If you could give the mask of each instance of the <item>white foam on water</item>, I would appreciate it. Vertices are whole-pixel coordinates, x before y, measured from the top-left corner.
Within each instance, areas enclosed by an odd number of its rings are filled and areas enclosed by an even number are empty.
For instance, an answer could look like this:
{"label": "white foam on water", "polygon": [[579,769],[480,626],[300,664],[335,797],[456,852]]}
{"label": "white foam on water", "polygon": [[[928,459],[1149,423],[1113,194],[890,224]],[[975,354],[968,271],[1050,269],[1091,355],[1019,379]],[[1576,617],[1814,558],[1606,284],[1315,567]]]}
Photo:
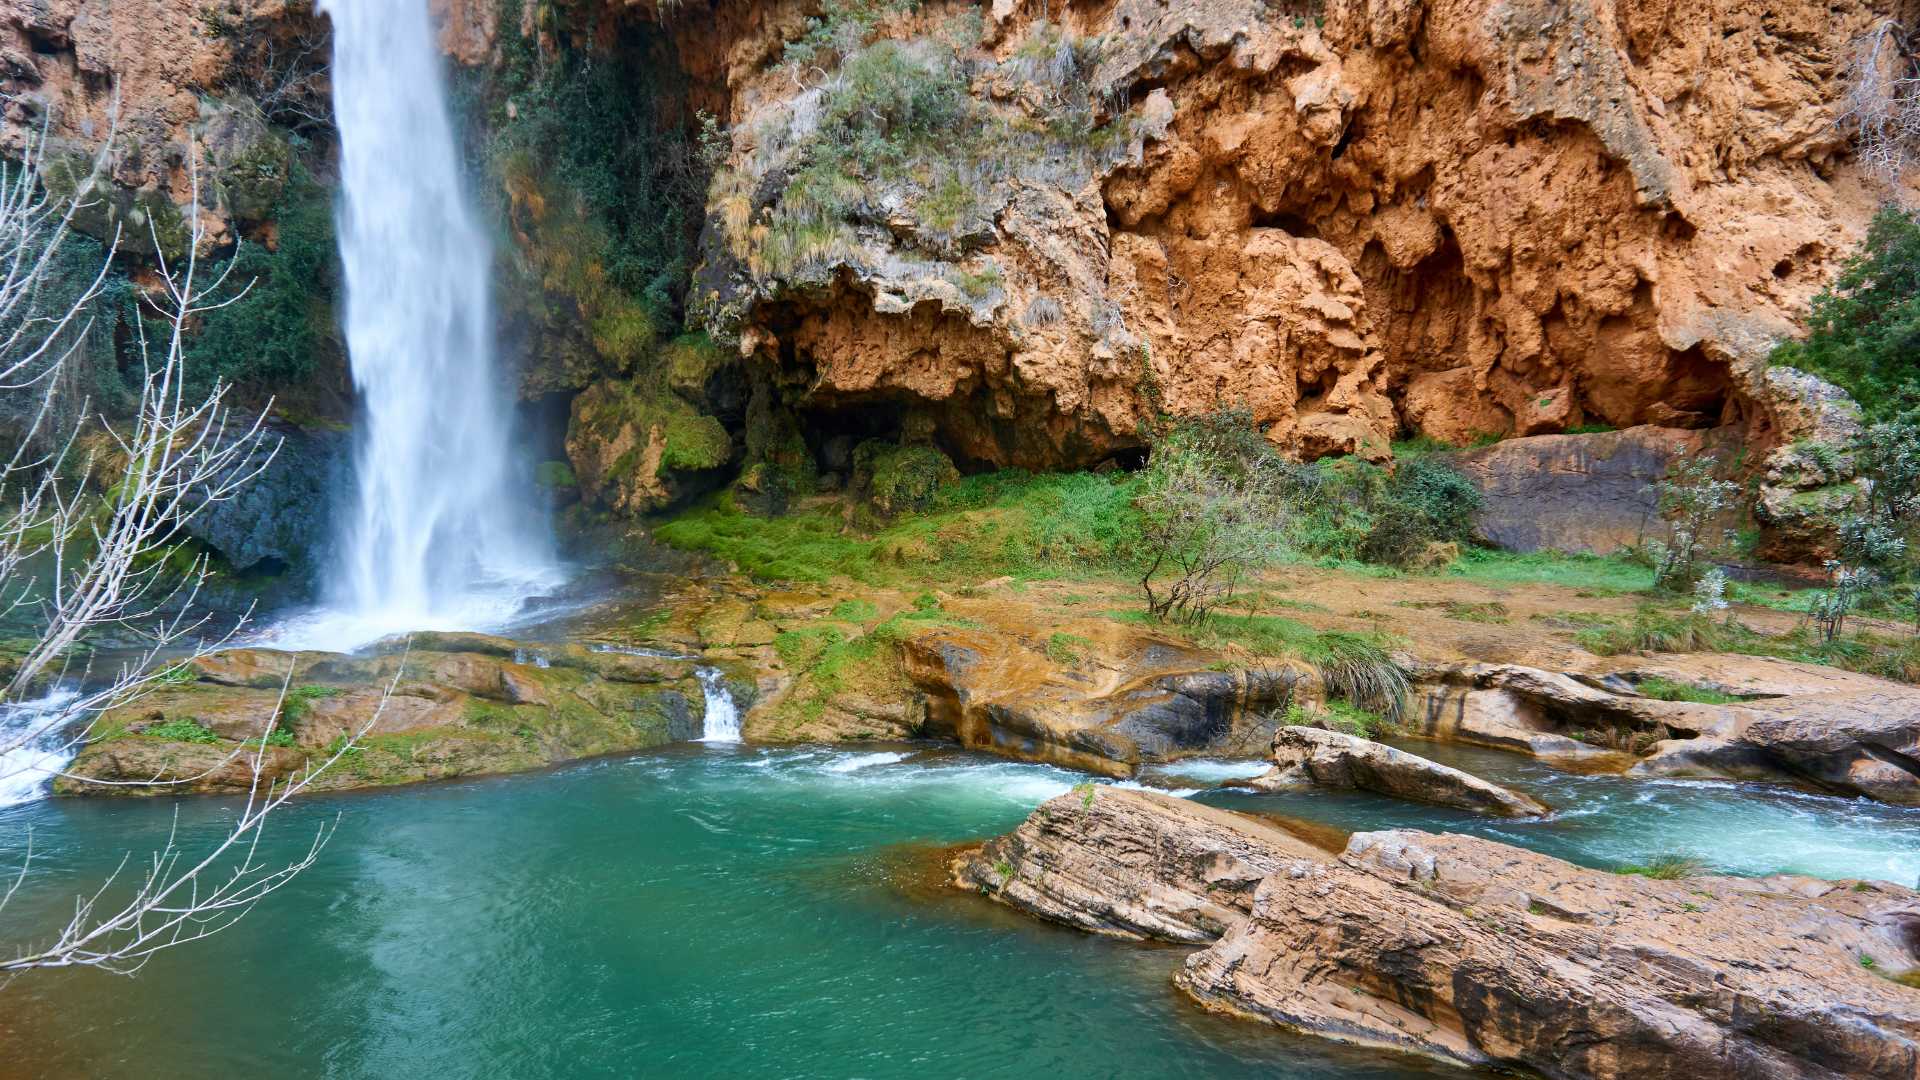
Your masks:
{"label": "white foam on water", "polygon": [[10,745],[24,739],[20,745],[0,755],[0,808],[33,801],[47,796],[50,782],[74,757],[78,749],[61,714],[80,696],[76,691],[60,689],[34,701],[0,706],[0,744]]}
{"label": "white foam on water", "polygon": [[895,764],[906,760],[910,755],[904,752],[875,752],[844,757],[825,766],[826,771],[836,773],[849,773],[877,766]]}
{"label": "white foam on water", "polygon": [[1271,768],[1271,762],[1263,760],[1236,760],[1195,758],[1165,763],[1154,768],[1155,772],[1196,781],[1215,783],[1237,779],[1249,779],[1263,775]]}
{"label": "white foam on water", "polygon": [[696,670],[697,677],[702,686],[705,709],[701,741],[709,743],[737,743],[741,741],[741,724],[737,706],[725,683],[723,673],[717,668],[703,667]]}

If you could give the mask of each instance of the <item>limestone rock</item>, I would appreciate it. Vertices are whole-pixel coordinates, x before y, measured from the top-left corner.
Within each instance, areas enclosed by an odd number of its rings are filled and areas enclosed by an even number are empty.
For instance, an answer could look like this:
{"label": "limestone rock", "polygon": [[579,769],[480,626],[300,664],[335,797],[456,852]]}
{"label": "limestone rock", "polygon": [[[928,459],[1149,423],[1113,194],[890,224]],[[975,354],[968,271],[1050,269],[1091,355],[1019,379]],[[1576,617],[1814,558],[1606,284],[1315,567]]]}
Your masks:
{"label": "limestone rock", "polygon": [[1530,817],[1550,814],[1549,808],[1535,799],[1414,754],[1349,734],[1299,726],[1285,726],[1276,733],[1274,744],[1275,773],[1256,781],[1256,787],[1284,784],[1297,778],[1323,787],[1366,790],[1383,795],[1505,817]]}
{"label": "limestone rock", "polygon": [[956,883],[1038,916],[1101,933],[1209,945],[1186,960],[1174,982],[1206,1007],[1327,1037],[1422,1054],[1464,1065],[1528,1069],[1561,1080],[1808,1078],[1910,1078],[1920,1067],[1920,992],[1903,983],[1920,970],[1920,894],[1886,883],[1712,877],[1660,880],[1593,870],[1490,840],[1410,831],[1356,833],[1340,854],[1317,849],[1252,819],[1156,794],[1099,789],[1050,799],[1014,832],[956,860]]}
{"label": "limestone rock", "polygon": [[597,653],[579,646],[527,647],[486,635],[421,633],[410,648],[375,648],[366,656],[237,648],[195,659],[190,683],[165,683],[102,716],[55,791],[78,796],[240,792],[251,784],[250,759],[262,736],[275,733],[264,754],[264,779],[284,780],[331,756],[343,735],[365,731],[361,746],[316,778],[313,790],[335,790],[528,769],[597,754],[642,749],[697,735],[704,697],[687,661]]}
{"label": "limestone rock", "polygon": [[1279,829],[1240,815],[1154,793],[1093,786],[1059,796],[1040,806],[1016,831],[955,858],[954,882],[1043,919],[1110,936],[1199,944],[1212,942],[1247,916],[1258,881],[1295,861],[1324,859],[1327,855]]}
{"label": "limestone rock", "polygon": [[924,734],[952,739],[967,747],[1119,777],[1131,776],[1142,761],[1162,760],[1184,752],[1223,751],[1242,744],[1267,710],[1284,698],[1287,684],[1280,673],[1209,670],[1214,658],[1144,635],[1117,644],[1125,653],[1110,666],[1067,670],[1009,636],[987,630],[940,630],[919,634],[905,643],[903,657],[908,678],[928,698]]}
{"label": "limestone rock", "polygon": [[[1228,402],[1247,406],[1275,442],[1300,455],[1355,452],[1376,456],[1402,427],[1461,443],[1481,434],[1545,434],[1584,424],[1740,429],[1761,456],[1800,437],[1783,418],[1798,390],[1764,374],[1764,358],[1862,235],[1879,197],[1846,154],[1843,54],[1883,12],[1873,6],[1709,0],[1680,19],[1648,0],[1395,2],[1331,0],[1314,20],[1253,0],[1117,0],[1046,21],[1039,3],[995,3],[982,44],[960,46],[977,71],[968,99],[1011,124],[1046,123],[1056,91],[1018,61],[1049,32],[1069,35],[1095,55],[1083,85],[1101,100],[1137,102],[1122,118],[1103,115],[1102,154],[1063,144],[1044,170],[963,159],[963,139],[936,169],[1012,171],[975,215],[936,238],[909,184],[881,178],[841,220],[837,239],[791,264],[771,228],[818,124],[823,91],[778,62],[798,24],[775,13],[744,23],[725,73],[733,146],[713,190],[695,301],[793,411],[821,416],[882,407],[926,418],[955,459],[972,465],[1084,466],[1138,443],[1138,421],[1158,407],[1185,414]],[[938,49],[922,21],[901,19],[878,30],[917,49]]]}
{"label": "limestone rock", "polygon": [[1703,452],[1705,441],[1701,432],[1659,427],[1637,427],[1622,431],[1579,435],[1546,435],[1506,440],[1484,448],[1445,454],[1445,458],[1465,475],[1482,495],[1483,507],[1475,522],[1481,535],[1498,547],[1524,552],[1543,550],[1608,554],[1663,534],[1654,487],[1675,460]]}
{"label": "limestone rock", "polygon": [[1256,891],[1250,917],[1184,965],[1175,982],[1206,1006],[1334,1038],[1426,1054],[1467,1065],[1525,1067],[1555,1078],[1695,1077],[1707,1080],[1765,1077],[1910,1077],[1920,1066],[1920,993],[1885,976],[1915,970],[1920,897],[1898,886],[1712,877],[1659,881],[1592,870],[1484,839],[1400,831],[1356,834],[1340,859],[1266,877]]}

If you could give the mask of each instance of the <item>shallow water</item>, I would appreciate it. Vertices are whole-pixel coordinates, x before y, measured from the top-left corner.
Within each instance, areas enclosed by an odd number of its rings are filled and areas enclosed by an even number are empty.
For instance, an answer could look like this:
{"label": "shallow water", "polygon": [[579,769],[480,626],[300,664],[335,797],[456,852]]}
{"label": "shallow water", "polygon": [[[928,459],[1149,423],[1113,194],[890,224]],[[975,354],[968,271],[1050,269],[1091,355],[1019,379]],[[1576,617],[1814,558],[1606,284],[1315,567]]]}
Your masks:
{"label": "shallow water", "polygon": [[[2,991],[0,1076],[302,1076],[1319,1077],[1345,1079],[1426,1075],[1433,1067],[1205,1015],[1183,1001],[1167,982],[1184,951],[1114,942],[1029,922],[982,901],[932,888],[923,849],[1001,832],[1082,777],[1063,771],[907,746],[853,753],[700,745],[540,773],[308,801],[273,833],[279,850],[303,845],[315,824],[339,814],[340,830],[321,863],[226,934],[158,959],[133,981],[87,972],[27,976]],[[173,811],[165,803],[49,800],[0,812],[0,870],[16,864],[23,832],[33,828],[37,864],[56,869],[8,912],[9,927],[43,926],[123,851],[156,844]],[[228,819],[231,803],[182,801],[182,827],[201,837]]]}
{"label": "shallow water", "polygon": [[1706,869],[1740,875],[1799,873],[1828,878],[1864,877],[1913,886],[1920,877],[1920,811],[1757,784],[1571,775],[1519,755],[1423,740],[1402,740],[1401,748],[1534,795],[1557,811],[1545,820],[1500,821],[1436,808],[1417,807],[1360,794],[1307,791],[1267,795],[1237,794],[1208,795],[1208,801],[1235,808],[1302,817],[1352,831],[1400,827],[1473,833],[1541,851],[1585,865],[1612,868],[1670,854],[1696,857]]}

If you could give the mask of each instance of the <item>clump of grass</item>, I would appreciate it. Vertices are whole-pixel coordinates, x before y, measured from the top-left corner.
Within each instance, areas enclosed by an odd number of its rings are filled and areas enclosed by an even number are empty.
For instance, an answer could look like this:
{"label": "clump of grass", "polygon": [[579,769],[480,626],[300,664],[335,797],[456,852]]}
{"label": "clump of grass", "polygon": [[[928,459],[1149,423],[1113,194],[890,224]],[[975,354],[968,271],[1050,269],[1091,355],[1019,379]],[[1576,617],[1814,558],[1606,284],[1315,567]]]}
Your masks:
{"label": "clump of grass", "polygon": [[1705,685],[1672,680],[1657,676],[1651,676],[1637,682],[1636,689],[1642,694],[1656,700],[1713,704],[1727,704],[1745,700],[1738,695],[1727,693]]}
{"label": "clump of grass", "polygon": [[1644,604],[1629,621],[1616,621],[1582,630],[1575,638],[1580,646],[1598,655],[1607,656],[1630,652],[1656,652],[1677,653],[1727,651],[1741,636],[1739,629],[1697,612],[1672,613]]}
{"label": "clump of grass", "polygon": [[1674,733],[1663,723],[1659,723],[1650,728],[1639,728],[1624,724],[1597,728],[1574,729],[1568,732],[1570,737],[1588,745],[1638,756],[1645,753],[1658,743],[1672,738]]}
{"label": "clump of grass", "polygon": [[178,717],[145,727],[139,733],[153,738],[197,744],[217,744],[227,740],[192,718]]}
{"label": "clump of grass", "polygon": [[319,700],[340,695],[345,691],[338,688],[315,685],[302,685],[291,688],[286,694],[281,708],[280,723],[289,726],[296,724],[310,711],[312,703]]}
{"label": "clump of grass", "polygon": [[1639,876],[1657,880],[1679,880],[1696,876],[1704,872],[1704,861],[1696,857],[1678,854],[1666,854],[1655,857],[1644,864],[1627,864],[1614,868],[1616,874]]}
{"label": "clump of grass", "polygon": [[1078,667],[1085,658],[1085,650],[1093,644],[1091,640],[1085,637],[1056,631],[1049,637],[1046,647],[1046,655],[1051,662],[1067,667]]}
{"label": "clump of grass", "polygon": [[1392,727],[1384,718],[1370,711],[1342,701],[1331,700],[1326,703],[1324,718],[1329,729],[1368,739],[1375,739]]}
{"label": "clump of grass", "polygon": [[872,602],[862,599],[849,599],[840,602],[831,609],[830,617],[838,621],[861,623],[873,618],[878,614],[878,609]]}

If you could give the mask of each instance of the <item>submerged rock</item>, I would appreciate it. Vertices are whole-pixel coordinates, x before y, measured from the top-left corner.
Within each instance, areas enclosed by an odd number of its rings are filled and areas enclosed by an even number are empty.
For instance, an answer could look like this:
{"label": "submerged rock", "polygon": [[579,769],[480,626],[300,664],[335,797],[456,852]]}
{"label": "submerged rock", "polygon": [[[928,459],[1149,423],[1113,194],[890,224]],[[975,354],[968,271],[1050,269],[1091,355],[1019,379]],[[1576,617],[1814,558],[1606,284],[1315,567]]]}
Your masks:
{"label": "submerged rock", "polygon": [[1044,918],[1101,932],[1187,943],[1213,942],[1185,962],[1174,982],[1205,1006],[1314,1034],[1429,1055],[1465,1065],[1527,1068],[1555,1078],[1913,1077],[1920,1068],[1920,991],[1905,983],[1920,966],[1920,893],[1881,883],[1699,876],[1668,881],[1596,871],[1490,840],[1403,830],[1356,834],[1339,854],[1318,849],[1254,820],[1165,796],[1104,788],[1051,799],[1011,834],[957,860],[956,883]]}
{"label": "submerged rock", "polygon": [[1255,781],[1255,787],[1275,787],[1290,783],[1306,782],[1325,787],[1364,790],[1388,796],[1506,817],[1545,816],[1551,810],[1539,801],[1464,772],[1382,744],[1348,734],[1300,726],[1286,726],[1276,732],[1273,755],[1275,770]]}

